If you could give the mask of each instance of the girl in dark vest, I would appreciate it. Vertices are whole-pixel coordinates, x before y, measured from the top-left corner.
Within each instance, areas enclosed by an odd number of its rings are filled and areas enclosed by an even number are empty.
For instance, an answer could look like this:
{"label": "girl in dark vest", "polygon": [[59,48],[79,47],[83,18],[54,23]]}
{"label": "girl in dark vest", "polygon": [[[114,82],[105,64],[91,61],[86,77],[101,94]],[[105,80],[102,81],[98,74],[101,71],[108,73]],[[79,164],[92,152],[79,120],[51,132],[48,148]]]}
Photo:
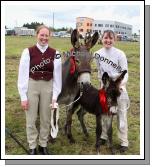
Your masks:
{"label": "girl in dark vest", "polygon": [[[47,143],[50,130],[51,115],[49,106],[51,102],[53,108],[58,96],[61,91],[62,81],[62,73],[61,58],[57,59],[56,60],[55,56],[58,52],[54,49],[48,46],[48,42],[50,37],[50,31],[48,27],[44,25],[38,27],[36,34],[37,36],[37,42],[34,46],[24,49],[21,56],[19,68],[18,83],[18,88],[21,99],[21,106],[25,112],[26,116],[26,124],[27,140],[29,144],[30,152],[31,155],[37,155],[37,144],[38,148],[40,154],[47,155],[49,154],[47,148]],[[40,118],[40,131],[38,132],[36,126],[36,122],[39,111]]]}

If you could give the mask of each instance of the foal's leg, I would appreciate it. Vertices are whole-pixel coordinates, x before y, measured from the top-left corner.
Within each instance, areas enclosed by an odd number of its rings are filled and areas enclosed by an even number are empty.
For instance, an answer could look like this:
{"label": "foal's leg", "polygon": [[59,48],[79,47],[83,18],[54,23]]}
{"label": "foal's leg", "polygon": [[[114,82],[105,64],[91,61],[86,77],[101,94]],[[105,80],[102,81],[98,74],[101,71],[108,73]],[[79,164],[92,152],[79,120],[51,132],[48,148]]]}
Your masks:
{"label": "foal's leg", "polygon": [[74,143],[75,141],[73,137],[71,132],[72,118],[73,113],[74,113],[71,108],[67,110],[67,114],[65,128],[65,134],[66,134],[68,138],[70,143]]}
{"label": "foal's leg", "polygon": [[85,109],[81,106],[77,113],[78,118],[80,122],[83,132],[87,138],[89,135],[87,129],[84,122],[84,116],[86,113]]}
{"label": "foal's leg", "polygon": [[101,117],[101,113],[100,115],[96,115],[96,150],[98,155],[100,152],[100,146],[101,142],[100,144],[100,138],[102,131]]}
{"label": "foal's leg", "polygon": [[113,148],[113,139],[112,141],[113,132],[112,123],[113,119],[113,115],[109,115],[107,122],[108,126],[108,131],[107,132],[109,143],[109,147],[111,151],[112,154],[115,154],[115,152]]}

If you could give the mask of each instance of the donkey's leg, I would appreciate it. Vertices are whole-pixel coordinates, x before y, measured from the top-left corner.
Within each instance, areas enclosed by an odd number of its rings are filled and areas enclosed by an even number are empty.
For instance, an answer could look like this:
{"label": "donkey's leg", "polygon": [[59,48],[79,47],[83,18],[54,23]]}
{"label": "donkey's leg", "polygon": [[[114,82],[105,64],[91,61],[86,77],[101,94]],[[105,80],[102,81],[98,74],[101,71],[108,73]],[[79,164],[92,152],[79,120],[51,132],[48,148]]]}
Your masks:
{"label": "donkey's leg", "polygon": [[87,129],[84,122],[84,116],[86,113],[85,109],[81,106],[77,113],[78,118],[80,122],[83,132],[87,138],[89,135]]}
{"label": "donkey's leg", "polygon": [[66,120],[64,128],[65,134],[66,136],[67,134],[67,117],[68,109],[66,107]]}
{"label": "donkey's leg", "polygon": [[100,142],[100,138],[102,131],[101,117],[101,113],[100,115],[96,115],[96,150],[98,155],[100,152],[100,147],[101,143]]}
{"label": "donkey's leg", "polygon": [[75,141],[72,135],[71,130],[72,120],[72,116],[74,112],[73,113],[72,109],[71,109],[67,110],[66,124],[65,127],[65,132],[68,138],[70,143],[74,143]]}
{"label": "donkey's leg", "polygon": [[112,122],[113,120],[113,115],[109,115],[107,122],[108,120],[107,125],[108,123],[108,131],[107,132],[109,143],[109,147],[111,151],[112,154],[116,154],[115,153],[113,146],[113,138],[112,140],[113,134]]}

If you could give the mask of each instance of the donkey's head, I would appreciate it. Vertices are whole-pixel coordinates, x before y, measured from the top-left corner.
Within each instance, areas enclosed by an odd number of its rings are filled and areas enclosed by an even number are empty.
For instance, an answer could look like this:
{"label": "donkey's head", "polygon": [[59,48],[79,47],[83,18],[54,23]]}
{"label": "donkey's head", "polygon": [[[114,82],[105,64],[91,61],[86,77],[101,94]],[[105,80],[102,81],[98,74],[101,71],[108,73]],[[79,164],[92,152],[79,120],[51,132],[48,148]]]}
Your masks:
{"label": "donkey's head", "polygon": [[81,37],[77,30],[76,29],[72,32],[71,37],[71,42],[73,46],[73,52],[75,57],[77,70],[79,74],[78,82],[83,83],[90,82],[91,65],[90,64],[92,57],[93,57],[91,53],[90,54],[90,49],[95,45],[99,37],[98,33],[97,32],[93,34],[92,38],[91,35],[86,37],[83,44],[79,42]]}
{"label": "donkey's head", "polygon": [[105,90],[107,97],[107,101],[108,109],[110,109],[110,107],[115,106],[117,106],[117,97],[119,97],[121,92],[120,91],[120,87],[119,89],[120,84],[124,77],[127,72],[127,70],[124,70],[120,76],[114,81],[110,78],[107,72],[104,73],[102,77],[102,81],[104,86],[103,87],[104,91]]}

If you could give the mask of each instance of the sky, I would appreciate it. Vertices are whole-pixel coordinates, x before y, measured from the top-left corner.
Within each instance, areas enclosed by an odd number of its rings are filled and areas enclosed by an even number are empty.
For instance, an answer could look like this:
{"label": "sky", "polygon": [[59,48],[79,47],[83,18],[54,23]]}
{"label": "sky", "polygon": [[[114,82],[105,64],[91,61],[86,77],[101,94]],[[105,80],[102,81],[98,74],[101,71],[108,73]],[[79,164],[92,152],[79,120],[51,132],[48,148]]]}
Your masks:
{"label": "sky", "polygon": [[76,26],[76,17],[90,17],[94,19],[95,20],[104,20],[119,21],[123,23],[129,24],[133,26],[133,33],[139,33],[140,25],[140,5],[136,4],[132,5],[133,4],[118,5],[114,3],[110,5],[110,4],[105,3],[97,4],[95,0],[93,4],[89,1],[81,4],[77,2],[77,4],[59,2],[57,3],[53,3],[44,1],[44,2],[39,3],[39,2],[30,4],[30,2],[26,3],[16,3],[16,5],[12,4],[9,4],[9,3],[5,5],[5,25],[9,28],[13,28],[16,26],[20,27],[27,23],[36,22],[43,23],[48,26],[53,26],[53,13],[54,15],[54,28],[70,27],[75,28]]}

